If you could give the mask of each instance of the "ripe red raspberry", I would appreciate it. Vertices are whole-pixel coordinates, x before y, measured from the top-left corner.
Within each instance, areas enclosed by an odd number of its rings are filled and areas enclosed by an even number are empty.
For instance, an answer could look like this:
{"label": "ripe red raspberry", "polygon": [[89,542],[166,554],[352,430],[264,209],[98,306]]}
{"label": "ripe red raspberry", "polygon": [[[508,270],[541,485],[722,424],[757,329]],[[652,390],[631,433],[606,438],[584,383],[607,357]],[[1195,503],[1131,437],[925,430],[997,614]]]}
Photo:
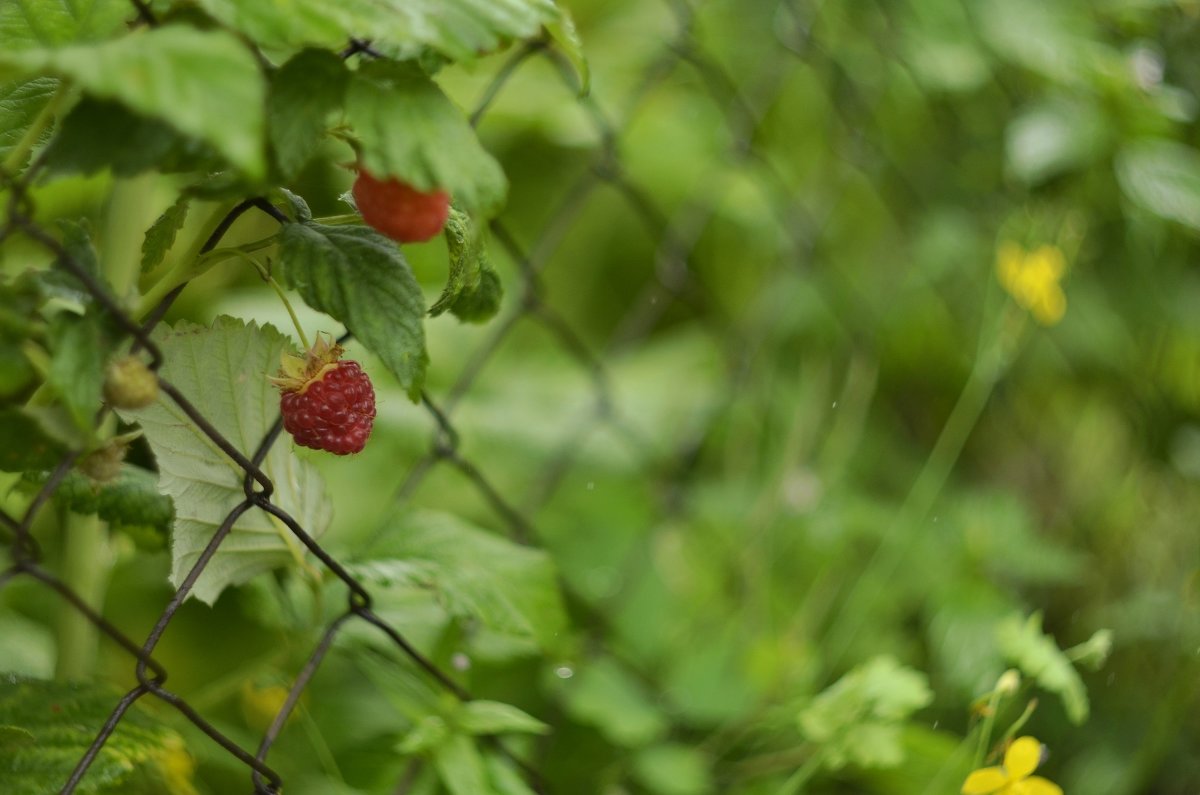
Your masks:
{"label": "ripe red raspberry", "polygon": [[315,346],[303,358],[285,354],[279,376],[270,380],[281,388],[281,411],[284,427],[299,445],[343,455],[361,452],[371,432],[376,414],[374,393],[370,380],[357,362],[340,360],[343,348],[319,338]]}
{"label": "ripe red raspberry", "polygon": [[354,200],[366,223],[388,237],[402,243],[429,241],[441,231],[449,215],[450,197],[445,190],[437,190],[427,193],[419,191],[410,185],[395,178],[381,180],[361,169],[352,189]]}

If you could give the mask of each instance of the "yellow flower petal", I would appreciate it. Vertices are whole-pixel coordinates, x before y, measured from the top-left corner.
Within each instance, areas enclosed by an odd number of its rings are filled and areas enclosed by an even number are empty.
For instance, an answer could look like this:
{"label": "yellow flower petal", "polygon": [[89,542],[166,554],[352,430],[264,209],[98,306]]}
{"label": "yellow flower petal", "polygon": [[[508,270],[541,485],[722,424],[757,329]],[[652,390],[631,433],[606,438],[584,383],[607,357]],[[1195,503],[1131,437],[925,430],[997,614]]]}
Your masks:
{"label": "yellow flower petal", "polygon": [[1061,250],[1054,246],[1044,244],[1029,255],[1028,261],[1030,265],[1045,270],[1050,277],[1056,280],[1062,276],[1066,268],[1065,258]]}
{"label": "yellow flower petal", "polygon": [[1000,767],[989,767],[972,772],[963,784],[961,791],[962,795],[989,795],[997,792],[1006,786],[1010,780],[1008,775]]}
{"label": "yellow flower petal", "polygon": [[1019,245],[1010,241],[1005,241],[999,248],[997,252],[996,270],[999,281],[1007,292],[1014,294],[1021,275],[1025,254]]}
{"label": "yellow flower petal", "polygon": [[1066,298],[1061,289],[1055,284],[1037,296],[1036,300],[1031,303],[1029,309],[1039,323],[1045,326],[1052,326],[1058,323],[1064,315],[1066,310]]}
{"label": "yellow flower petal", "polygon": [[1004,761],[1004,769],[1012,779],[1022,779],[1030,775],[1038,766],[1041,756],[1041,744],[1033,737],[1026,736],[1017,739],[1009,747],[1005,754]]}
{"label": "yellow flower petal", "polygon": [[1063,795],[1063,790],[1057,785],[1041,777],[1036,776],[1032,776],[1020,782],[1024,789],[1024,795]]}

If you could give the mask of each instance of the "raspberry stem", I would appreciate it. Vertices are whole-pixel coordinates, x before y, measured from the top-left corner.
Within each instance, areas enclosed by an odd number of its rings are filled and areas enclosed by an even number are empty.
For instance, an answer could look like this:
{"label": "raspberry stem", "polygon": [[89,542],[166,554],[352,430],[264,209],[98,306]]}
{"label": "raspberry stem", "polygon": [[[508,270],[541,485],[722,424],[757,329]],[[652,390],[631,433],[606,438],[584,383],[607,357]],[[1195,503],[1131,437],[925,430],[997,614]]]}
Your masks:
{"label": "raspberry stem", "polygon": [[268,269],[256,259],[250,256],[239,248],[221,249],[227,256],[238,258],[252,265],[258,272],[261,278],[272,287],[282,303],[290,317],[304,350],[310,350],[310,343],[294,310],[284,291],[271,275]]}

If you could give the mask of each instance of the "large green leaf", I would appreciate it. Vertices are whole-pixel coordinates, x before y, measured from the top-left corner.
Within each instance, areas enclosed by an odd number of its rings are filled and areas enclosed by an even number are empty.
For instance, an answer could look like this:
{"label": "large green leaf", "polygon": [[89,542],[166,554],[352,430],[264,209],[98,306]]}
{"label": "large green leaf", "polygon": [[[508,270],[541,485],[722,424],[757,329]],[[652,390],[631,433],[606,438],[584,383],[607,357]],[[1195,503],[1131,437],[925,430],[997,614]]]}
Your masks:
{"label": "large green leaf", "polygon": [[54,47],[76,42],[91,41],[105,38],[125,28],[124,22],[134,16],[134,10],[129,0],[7,0],[0,4],[0,52],[41,46]]}
{"label": "large green leaf", "polygon": [[320,50],[305,50],[288,61],[272,76],[268,98],[267,116],[270,137],[278,167],[288,179],[298,173],[316,151],[326,131],[328,116],[342,104],[348,75],[342,60],[331,53]]}
{"label": "large green leaf", "polygon": [[[7,676],[0,678],[0,777],[5,795],[41,795],[59,791],[122,695],[108,686],[38,681]],[[182,741],[176,733],[148,717],[139,707],[135,706],[123,717],[119,730],[112,735],[97,755],[84,779],[75,792],[82,794],[116,791],[142,768],[162,764],[174,750],[181,748]]]}
{"label": "large green leaf", "polygon": [[[58,89],[59,81],[48,77],[40,77],[27,80],[20,80],[0,85],[0,162],[5,159],[26,134],[29,128]],[[14,168],[21,169],[25,163],[16,163]]]}
{"label": "large green leaf", "polygon": [[268,47],[342,46],[349,37],[370,37],[375,44],[398,54],[414,55],[427,46],[457,60],[471,60],[502,45],[506,40],[534,36],[542,24],[559,21],[559,15],[552,0],[293,0],[287,4],[250,0],[198,0],[199,4],[213,16]]}
{"label": "large green leaf", "polygon": [[463,114],[443,93],[439,87],[414,64],[379,60],[365,65],[351,79],[346,99],[346,116],[361,144],[363,166],[377,177],[395,176],[421,190],[446,189],[456,201],[467,209],[493,215],[503,202],[508,185],[500,165],[482,146]]}
{"label": "large green leaf", "polygon": [[1003,654],[1027,675],[1035,679],[1041,687],[1058,695],[1062,701],[1068,717],[1074,724],[1079,725],[1086,720],[1090,710],[1086,689],[1078,673],[1067,657],[1059,648],[1053,638],[1042,631],[1042,615],[1036,612],[1027,619],[1013,616],[1001,623],[997,629],[997,641]]}
{"label": "large green leaf", "polygon": [[341,322],[389,368],[414,401],[419,394],[427,362],[423,324],[424,298],[408,264],[395,243],[369,228],[353,226],[327,226],[303,221],[285,226],[280,234],[281,258],[285,264],[284,278],[313,308],[328,314]]}
{"label": "large green leaf", "polygon": [[[271,326],[261,328],[234,318],[220,317],[208,328],[184,322],[157,335],[166,361],[160,374],[179,389],[232,445],[246,456],[252,456],[278,415],[279,394],[266,378],[277,371],[282,353],[293,345]],[[144,409],[122,412],[123,419],[139,422],[154,453],[160,473],[159,488],[173,499],[177,517],[172,539],[172,583],[180,584],[221,522],[243,498],[243,471],[223,452],[164,393],[156,403]],[[242,515],[198,580],[192,595],[211,604],[227,586],[243,583],[259,573],[293,563],[302,550],[285,525],[263,511],[251,510]],[[262,466],[276,486],[271,500],[292,515],[314,537],[323,533],[332,519],[323,482],[313,467],[297,458],[286,443],[276,443]]]}
{"label": "large green leaf", "polygon": [[62,120],[47,151],[47,165],[55,172],[92,174],[109,168],[116,176],[130,176],[154,169],[165,171],[198,170],[220,167],[223,161],[214,154],[211,148],[179,133],[164,121],[134,112],[115,102],[84,97]]}
{"label": "large green leaf", "polygon": [[77,44],[56,49],[0,50],[0,78],[50,74],[68,78],[94,97],[117,101],[135,112],[165,121],[178,131],[206,143],[253,179],[265,174],[264,146],[265,84],[254,56],[236,37],[221,31],[203,31],[181,26],[168,26],[95,44]]}
{"label": "large green leaf", "polygon": [[567,621],[553,566],[546,552],[522,546],[476,528],[449,514],[399,512],[388,520],[381,540],[352,569],[357,575],[385,588],[388,584],[415,585],[429,589],[450,614],[481,622],[485,627],[507,635],[531,639],[548,649],[559,648]]}
{"label": "large green leaf", "polygon": [[1122,189],[1132,202],[1163,218],[1181,223],[1200,232],[1200,155],[1192,148],[1167,140],[1147,140],[1130,144],[1119,153],[1116,163],[1116,173]]}

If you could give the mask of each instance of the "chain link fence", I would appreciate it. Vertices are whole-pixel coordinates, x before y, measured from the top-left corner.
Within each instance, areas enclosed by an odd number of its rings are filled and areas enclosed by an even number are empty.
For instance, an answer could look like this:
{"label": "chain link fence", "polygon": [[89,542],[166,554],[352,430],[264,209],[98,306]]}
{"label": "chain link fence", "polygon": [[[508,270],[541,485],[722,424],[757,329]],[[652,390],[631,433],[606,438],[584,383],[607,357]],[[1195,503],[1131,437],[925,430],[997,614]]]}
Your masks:
{"label": "chain link fence", "polygon": [[[770,44],[774,64],[759,84],[744,88],[693,35],[694,11],[685,2],[668,2],[674,27],[614,119],[593,95],[579,97],[577,78],[568,60],[547,41],[533,41],[517,48],[487,87],[470,117],[473,124],[486,124],[489,109],[517,72],[534,59],[547,59],[560,74],[564,101],[579,101],[598,138],[590,169],[571,184],[550,220],[540,230],[519,229],[502,219],[492,223],[493,242],[517,265],[519,300],[508,314],[499,318],[445,394],[422,393],[421,403],[432,424],[428,451],[408,469],[393,498],[401,504],[413,498],[434,468],[450,467],[463,475],[518,543],[535,543],[539,536],[531,518],[551,497],[583,447],[584,440],[601,424],[607,424],[632,446],[643,444],[611,387],[608,361],[646,339],[675,304],[704,321],[711,298],[689,262],[722,197],[701,179],[702,188],[669,215],[622,162],[621,135],[659,85],[684,69],[719,110],[732,144],[727,160],[712,169],[740,168],[770,196],[781,227],[791,234],[790,251],[776,266],[799,269],[807,259],[814,222],[787,200],[785,182],[753,143],[764,112],[778,96],[787,70],[804,51],[805,26],[793,5],[783,2],[776,12],[792,20],[780,29],[793,32]],[[246,766],[255,793],[280,793],[285,776],[270,765],[269,754],[288,718],[338,636],[350,622],[366,622],[385,634],[428,678],[461,700],[473,698],[449,672],[438,667],[407,640],[402,627],[394,627],[374,612],[372,594],[272,498],[274,486],[260,466],[281,433],[279,419],[255,450],[239,450],[218,432],[188,396],[160,376],[159,389],[243,471],[244,499],[229,513],[141,643],[103,617],[43,564],[41,552],[30,528],[76,462],[77,453],[65,455],[19,517],[0,512],[12,565],[0,575],[0,589],[18,578],[34,579],[61,597],[132,658],[138,683],[120,699],[60,791],[74,793],[99,753],[135,703],[148,696],[164,702]],[[255,749],[239,745],[166,685],[169,673],[154,653],[192,588],[241,515],[260,510],[275,516],[350,592],[345,611],[326,628],[302,668],[296,671],[286,699]],[[491,359],[503,348],[519,325],[536,324],[550,334],[564,359],[588,374],[591,409],[576,419],[571,433],[559,440],[523,506],[514,505],[479,466],[463,453],[454,413]],[[554,266],[557,246],[585,210],[590,196],[607,187],[629,204],[655,242],[656,252],[638,296],[602,347],[595,350],[545,296],[543,273]],[[0,240],[19,233],[41,245],[104,306],[126,334],[133,352],[143,352],[156,372],[164,360],[151,335],[183,288],[172,291],[141,325],[128,315],[103,284],[66,250],[53,233],[36,222],[30,188],[43,169],[37,159],[19,178],[3,175],[9,198]],[[728,372],[725,395],[698,433],[670,456],[675,465],[664,476],[668,486],[685,482],[721,416],[735,400],[755,342],[714,321],[712,344],[721,350]],[[201,250],[213,250],[238,218],[249,211],[264,212],[284,224],[288,220],[262,197],[249,197],[230,212]],[[493,746],[520,767],[534,791],[548,792],[535,758],[523,758],[493,739]],[[368,41],[355,41],[343,53],[343,57],[375,57]],[[141,24],[157,24],[148,6],[134,2]],[[676,499],[665,510],[679,509]]]}

